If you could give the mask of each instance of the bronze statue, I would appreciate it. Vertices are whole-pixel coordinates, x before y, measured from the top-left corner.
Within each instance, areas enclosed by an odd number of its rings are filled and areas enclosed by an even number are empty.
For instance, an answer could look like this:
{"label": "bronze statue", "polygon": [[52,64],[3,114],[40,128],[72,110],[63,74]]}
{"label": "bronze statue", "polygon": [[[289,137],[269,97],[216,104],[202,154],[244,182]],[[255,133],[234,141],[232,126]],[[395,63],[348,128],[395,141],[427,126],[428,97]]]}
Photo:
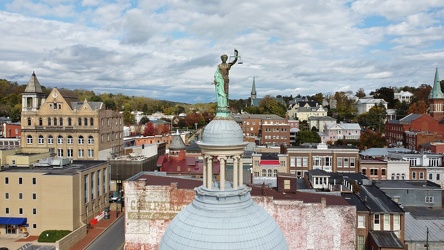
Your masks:
{"label": "bronze statue", "polygon": [[218,66],[216,71],[214,75],[214,83],[216,86],[217,101],[218,107],[226,107],[228,106],[229,82],[229,70],[230,70],[232,65],[233,65],[237,62],[238,58],[238,52],[235,48],[234,51],[235,57],[234,61],[227,63],[228,57],[227,55],[221,55],[221,61],[222,61]]}

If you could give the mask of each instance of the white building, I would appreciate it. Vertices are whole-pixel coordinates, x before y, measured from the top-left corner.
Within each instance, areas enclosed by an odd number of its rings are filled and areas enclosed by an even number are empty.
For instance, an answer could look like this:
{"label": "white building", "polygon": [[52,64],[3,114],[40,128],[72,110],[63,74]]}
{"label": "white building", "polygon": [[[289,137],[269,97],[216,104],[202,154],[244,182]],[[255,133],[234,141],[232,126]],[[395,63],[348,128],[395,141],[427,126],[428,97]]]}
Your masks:
{"label": "white building", "polygon": [[324,129],[324,133],[321,136],[322,141],[326,142],[329,141],[335,142],[338,140],[357,140],[360,138],[361,132],[361,128],[358,123],[342,123],[342,122],[338,124],[326,124]]}
{"label": "white building", "polygon": [[403,102],[410,103],[413,96],[413,94],[411,92],[407,91],[401,91],[398,93],[394,93],[394,99],[396,99],[400,101],[401,102]]}
{"label": "white building", "polygon": [[372,107],[377,106],[382,103],[387,110],[387,102],[383,99],[359,99],[356,103],[358,110],[358,114],[362,114],[368,112]]}

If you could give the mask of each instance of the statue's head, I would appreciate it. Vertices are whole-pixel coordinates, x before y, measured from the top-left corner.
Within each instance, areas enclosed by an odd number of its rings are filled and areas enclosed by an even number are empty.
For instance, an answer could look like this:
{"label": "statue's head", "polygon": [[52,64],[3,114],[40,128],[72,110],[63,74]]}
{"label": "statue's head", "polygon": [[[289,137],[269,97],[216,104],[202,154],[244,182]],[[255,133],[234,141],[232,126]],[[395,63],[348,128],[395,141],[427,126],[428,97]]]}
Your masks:
{"label": "statue's head", "polygon": [[224,63],[228,60],[228,56],[226,54],[222,54],[224,55],[221,55],[221,59],[223,63],[224,61]]}

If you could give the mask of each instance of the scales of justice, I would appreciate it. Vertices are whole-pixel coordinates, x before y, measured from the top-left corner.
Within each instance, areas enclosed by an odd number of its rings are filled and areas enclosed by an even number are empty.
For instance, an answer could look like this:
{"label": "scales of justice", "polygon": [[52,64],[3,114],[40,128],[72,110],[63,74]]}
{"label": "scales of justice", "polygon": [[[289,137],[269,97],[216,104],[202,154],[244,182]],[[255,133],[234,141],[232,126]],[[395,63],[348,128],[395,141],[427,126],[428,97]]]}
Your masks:
{"label": "scales of justice", "polygon": [[234,55],[229,57],[231,58],[227,63],[228,57],[226,54],[221,55],[221,63],[217,67],[216,71],[214,75],[214,82],[216,91],[217,107],[216,113],[216,117],[220,117],[222,118],[230,116],[228,105],[229,89],[229,71],[233,65],[237,63],[242,64],[243,62],[241,58],[238,53],[238,49],[234,49]]}

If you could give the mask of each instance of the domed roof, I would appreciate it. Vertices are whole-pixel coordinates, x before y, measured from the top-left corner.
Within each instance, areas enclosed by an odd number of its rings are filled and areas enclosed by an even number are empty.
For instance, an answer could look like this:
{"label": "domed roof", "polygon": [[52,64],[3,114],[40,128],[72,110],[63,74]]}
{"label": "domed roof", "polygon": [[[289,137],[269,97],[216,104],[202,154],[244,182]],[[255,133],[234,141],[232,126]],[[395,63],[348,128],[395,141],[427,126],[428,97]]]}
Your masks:
{"label": "domed roof", "polygon": [[243,133],[241,127],[234,120],[230,119],[214,119],[206,126],[204,132],[203,137],[202,144],[217,145],[238,145],[243,144]]}
{"label": "domed roof", "polygon": [[244,186],[236,190],[228,190],[225,192],[218,190],[209,190],[202,186],[196,189],[196,197],[191,204],[178,213],[168,226],[159,245],[159,250],[174,249],[272,249],[288,249],[288,246],[280,229],[272,217],[261,207],[251,200],[250,189]]}

